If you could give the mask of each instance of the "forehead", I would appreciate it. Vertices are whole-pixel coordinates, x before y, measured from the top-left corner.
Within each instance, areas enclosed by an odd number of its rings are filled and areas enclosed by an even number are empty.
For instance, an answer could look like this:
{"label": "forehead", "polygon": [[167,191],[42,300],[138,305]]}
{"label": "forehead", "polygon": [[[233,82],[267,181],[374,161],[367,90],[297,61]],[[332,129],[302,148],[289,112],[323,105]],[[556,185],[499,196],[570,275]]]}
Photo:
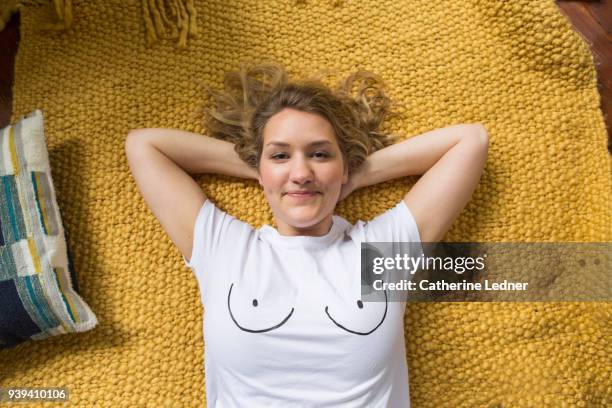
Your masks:
{"label": "forehead", "polygon": [[263,132],[264,140],[264,147],[273,147],[277,144],[290,145],[307,145],[315,141],[321,141],[326,140],[337,146],[335,134],[329,121],[322,116],[314,113],[299,111],[294,109],[286,108],[272,116],[267,122]]}

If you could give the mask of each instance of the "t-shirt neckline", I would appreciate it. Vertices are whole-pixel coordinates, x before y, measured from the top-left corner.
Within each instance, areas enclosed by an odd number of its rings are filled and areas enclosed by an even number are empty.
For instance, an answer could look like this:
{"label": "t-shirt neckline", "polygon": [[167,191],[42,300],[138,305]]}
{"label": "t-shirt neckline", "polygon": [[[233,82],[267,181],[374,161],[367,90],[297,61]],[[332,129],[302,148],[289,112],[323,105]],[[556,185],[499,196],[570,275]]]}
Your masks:
{"label": "t-shirt neckline", "polygon": [[287,247],[320,247],[325,246],[333,242],[346,228],[349,222],[339,216],[334,214],[332,217],[332,225],[329,231],[325,235],[319,236],[305,236],[301,235],[297,236],[286,236],[279,233],[277,229],[268,224],[264,225],[260,228],[260,233],[263,238],[271,244]]}

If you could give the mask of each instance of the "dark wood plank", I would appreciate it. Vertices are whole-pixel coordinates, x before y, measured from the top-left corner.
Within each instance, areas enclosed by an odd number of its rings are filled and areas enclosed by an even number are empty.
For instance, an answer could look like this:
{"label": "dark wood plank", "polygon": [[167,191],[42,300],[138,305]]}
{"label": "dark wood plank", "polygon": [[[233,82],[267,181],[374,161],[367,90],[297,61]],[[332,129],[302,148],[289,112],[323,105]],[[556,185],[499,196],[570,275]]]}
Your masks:
{"label": "dark wood plank", "polygon": [[12,112],[12,87],[14,76],[14,63],[20,38],[19,27],[20,18],[19,13],[15,13],[4,29],[0,33],[0,112],[0,128],[6,127],[10,123],[10,119]]}
{"label": "dark wood plank", "polygon": [[612,2],[608,0],[600,1],[557,1],[556,4],[572,24],[575,29],[590,47],[596,67],[598,79],[598,89],[600,93],[600,105],[605,121],[608,134],[608,151],[612,154],[612,40],[611,36],[612,26]]}
{"label": "dark wood plank", "polygon": [[603,1],[605,2],[600,1],[594,2],[589,3],[589,11],[593,17],[598,23],[605,31],[608,36],[612,35],[612,2],[609,0]]}

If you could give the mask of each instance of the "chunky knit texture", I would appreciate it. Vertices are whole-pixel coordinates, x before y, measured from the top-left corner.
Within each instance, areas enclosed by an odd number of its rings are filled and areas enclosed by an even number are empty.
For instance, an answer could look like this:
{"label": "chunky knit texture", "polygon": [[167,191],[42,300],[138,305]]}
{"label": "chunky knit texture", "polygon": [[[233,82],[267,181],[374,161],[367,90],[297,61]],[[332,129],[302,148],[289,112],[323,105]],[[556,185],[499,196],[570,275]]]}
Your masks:
{"label": "chunky knit texture", "polygon": [[[472,199],[445,237],[449,241],[612,241],[610,164],[593,60],[588,47],[551,0],[338,1],[195,1],[198,31],[182,49],[169,39],[148,47],[142,1],[92,0],[72,2],[73,23],[66,31],[37,31],[46,9],[34,6],[21,9],[21,41],[16,61],[13,119],[39,108],[45,113],[47,141],[58,199],[70,237],[81,293],[98,317],[99,325],[93,331],[32,342],[0,353],[0,385],[70,387],[70,407],[198,407],[204,403],[202,313],[196,281],[140,195],[127,166],[123,141],[131,128],[166,127],[205,132],[195,114],[201,102],[202,82],[220,88],[223,73],[243,60],[258,61],[265,55],[283,63],[294,73],[308,74],[323,67],[335,67],[344,75],[360,67],[377,72],[387,80],[391,96],[404,104],[403,117],[388,123],[385,130],[407,137],[450,124],[483,122],[490,134],[490,153],[482,180]],[[414,407],[602,407],[612,405],[611,334],[612,306],[600,303],[442,303],[409,305],[406,312],[406,336]],[[205,193],[222,209],[257,227],[273,220],[258,182],[213,175],[198,176]],[[358,190],[338,206],[338,213],[349,220],[368,219],[396,204],[418,178],[410,177]]]}

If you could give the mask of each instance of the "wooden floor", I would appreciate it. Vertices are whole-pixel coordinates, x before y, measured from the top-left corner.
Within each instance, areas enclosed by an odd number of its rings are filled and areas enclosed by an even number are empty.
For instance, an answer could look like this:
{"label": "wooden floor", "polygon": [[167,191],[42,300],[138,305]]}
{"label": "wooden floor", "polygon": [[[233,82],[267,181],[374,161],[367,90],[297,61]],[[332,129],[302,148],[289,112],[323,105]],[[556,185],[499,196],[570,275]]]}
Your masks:
{"label": "wooden floor", "polygon": [[0,32],[0,124],[0,130],[9,124],[12,111],[12,86],[14,75],[14,62],[19,40],[19,14],[15,13],[3,31]]}
{"label": "wooden floor", "polygon": [[[612,153],[612,31],[612,0],[586,1],[569,1],[559,0],[555,2],[562,13],[566,15],[574,27],[589,45],[593,54],[598,74],[598,87],[601,97],[601,107],[608,132],[608,150]],[[0,93],[0,128],[4,127],[9,124],[12,106],[12,84],[14,76],[14,60],[19,41],[19,14],[15,13],[4,30],[0,32]]]}

